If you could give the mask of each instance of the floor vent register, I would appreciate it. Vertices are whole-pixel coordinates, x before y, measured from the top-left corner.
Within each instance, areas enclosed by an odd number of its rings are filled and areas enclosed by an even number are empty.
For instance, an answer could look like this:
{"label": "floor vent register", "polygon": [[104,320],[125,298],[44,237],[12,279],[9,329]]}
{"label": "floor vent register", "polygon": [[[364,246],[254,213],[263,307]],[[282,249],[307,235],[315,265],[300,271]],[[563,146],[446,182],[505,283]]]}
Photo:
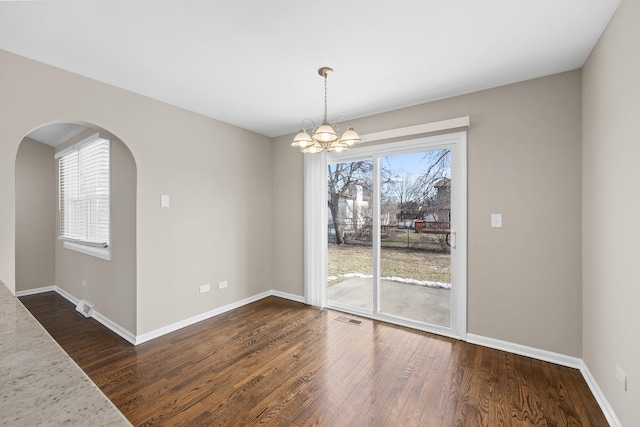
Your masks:
{"label": "floor vent register", "polygon": [[344,316],[340,316],[335,319],[335,320],[354,325],[359,325],[363,322],[362,321],[354,319],[349,318]]}

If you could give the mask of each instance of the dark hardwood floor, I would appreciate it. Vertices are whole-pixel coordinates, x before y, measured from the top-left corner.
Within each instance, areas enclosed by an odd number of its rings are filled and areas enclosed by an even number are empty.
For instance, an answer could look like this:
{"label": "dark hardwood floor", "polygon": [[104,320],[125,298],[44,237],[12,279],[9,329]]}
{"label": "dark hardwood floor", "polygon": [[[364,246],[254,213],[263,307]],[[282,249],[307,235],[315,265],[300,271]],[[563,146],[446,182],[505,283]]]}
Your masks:
{"label": "dark hardwood floor", "polygon": [[336,320],[342,313],[311,308],[302,304],[274,297],[270,297],[137,346],[131,345],[92,319],[86,319],[74,310],[74,306],[59,295],[52,292],[19,298],[23,303],[65,350],[134,425],[306,426],[311,425],[336,426],[608,426],[606,420],[579,371],[545,362],[371,320],[347,316],[362,321],[360,326]]}

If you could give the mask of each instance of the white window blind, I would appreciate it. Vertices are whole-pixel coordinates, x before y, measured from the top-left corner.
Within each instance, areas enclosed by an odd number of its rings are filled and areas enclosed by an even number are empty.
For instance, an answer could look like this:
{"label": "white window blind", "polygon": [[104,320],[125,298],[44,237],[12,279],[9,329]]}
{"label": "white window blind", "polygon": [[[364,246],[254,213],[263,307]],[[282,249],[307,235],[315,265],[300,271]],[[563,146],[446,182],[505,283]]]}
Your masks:
{"label": "white window blind", "polygon": [[57,154],[56,157],[59,161],[59,199],[60,221],[60,239],[65,241],[98,248],[108,248],[110,244],[110,139],[97,134]]}

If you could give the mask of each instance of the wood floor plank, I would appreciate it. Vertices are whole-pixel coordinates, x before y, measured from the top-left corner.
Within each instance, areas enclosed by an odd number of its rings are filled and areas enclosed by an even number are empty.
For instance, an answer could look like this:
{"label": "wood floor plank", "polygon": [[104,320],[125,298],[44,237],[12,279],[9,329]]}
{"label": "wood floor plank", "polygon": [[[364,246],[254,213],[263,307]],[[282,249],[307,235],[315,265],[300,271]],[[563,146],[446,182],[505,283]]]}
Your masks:
{"label": "wood floor plank", "polygon": [[[52,292],[19,298],[23,303],[66,351],[134,425],[201,426],[457,426],[607,426],[606,420],[579,371],[451,339],[328,310],[321,310],[275,297],[269,297],[134,347],[92,319],[86,319],[65,299]],[[340,316],[361,320],[359,325],[337,321]]]}
{"label": "wood floor plank", "polygon": [[442,424],[443,420],[436,417],[445,412],[445,404],[449,401],[456,402],[457,396],[450,396],[452,381],[452,373],[449,369],[453,349],[456,343],[449,340],[442,339],[435,337],[429,341],[431,350],[424,364],[428,371],[422,384],[420,384],[416,394],[409,399],[414,402],[423,402],[423,405],[405,405],[405,408],[409,410],[410,414],[407,420],[407,425],[419,425],[420,421],[428,420],[427,425],[437,426]]}

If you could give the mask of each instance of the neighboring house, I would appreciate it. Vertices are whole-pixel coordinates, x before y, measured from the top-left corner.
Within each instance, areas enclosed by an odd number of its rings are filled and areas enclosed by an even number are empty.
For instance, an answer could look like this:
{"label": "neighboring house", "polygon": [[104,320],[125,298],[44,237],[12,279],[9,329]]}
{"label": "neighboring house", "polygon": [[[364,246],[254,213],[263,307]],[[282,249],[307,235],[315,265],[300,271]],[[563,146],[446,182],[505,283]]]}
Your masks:
{"label": "neighboring house", "polygon": [[422,205],[412,201],[403,203],[399,206],[399,211],[396,216],[398,228],[415,228],[415,221],[440,222],[450,222],[451,210],[451,181],[447,178],[443,178],[435,184],[436,194],[434,199]]}
{"label": "neighboring house", "polygon": [[[371,197],[364,195],[364,189],[362,185],[358,184],[354,184],[348,189],[348,193],[341,195],[338,206],[338,216],[342,221],[343,230],[346,232],[358,232],[364,225],[371,224],[371,211],[370,207],[371,201]],[[333,221],[329,210],[328,215],[329,221]]]}
{"label": "neighboring house", "polygon": [[425,214],[424,207],[413,201],[401,203],[397,205],[399,210],[396,217],[397,219],[397,227],[402,229],[407,228],[413,228],[415,220],[424,220]]}
{"label": "neighboring house", "polygon": [[397,217],[398,213],[398,209],[397,204],[389,201],[385,201],[381,207],[381,227],[387,227],[396,226],[395,221]]}
{"label": "neighboring house", "polygon": [[446,177],[435,184],[436,191],[435,206],[435,221],[442,222],[450,222],[451,216],[451,180]]}

